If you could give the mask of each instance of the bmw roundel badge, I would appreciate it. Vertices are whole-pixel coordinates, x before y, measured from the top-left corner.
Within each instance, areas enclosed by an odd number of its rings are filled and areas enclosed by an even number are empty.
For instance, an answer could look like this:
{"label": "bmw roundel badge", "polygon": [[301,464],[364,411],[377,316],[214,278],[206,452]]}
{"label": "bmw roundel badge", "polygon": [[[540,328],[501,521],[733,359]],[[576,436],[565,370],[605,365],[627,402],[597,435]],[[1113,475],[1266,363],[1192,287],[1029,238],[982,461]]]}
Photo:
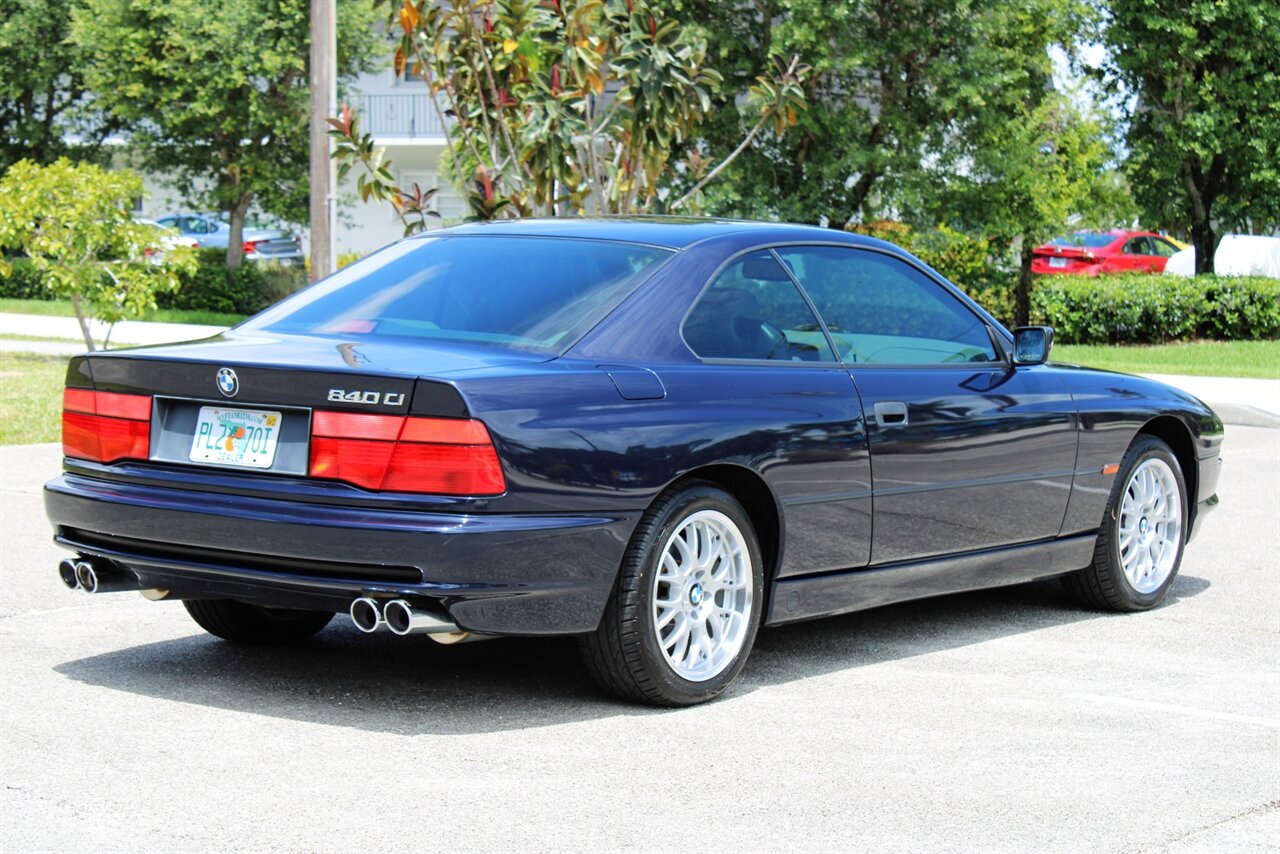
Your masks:
{"label": "bmw roundel badge", "polygon": [[238,379],[234,370],[227,368],[222,368],[217,372],[216,379],[216,383],[219,390],[224,397],[234,397],[238,392]]}

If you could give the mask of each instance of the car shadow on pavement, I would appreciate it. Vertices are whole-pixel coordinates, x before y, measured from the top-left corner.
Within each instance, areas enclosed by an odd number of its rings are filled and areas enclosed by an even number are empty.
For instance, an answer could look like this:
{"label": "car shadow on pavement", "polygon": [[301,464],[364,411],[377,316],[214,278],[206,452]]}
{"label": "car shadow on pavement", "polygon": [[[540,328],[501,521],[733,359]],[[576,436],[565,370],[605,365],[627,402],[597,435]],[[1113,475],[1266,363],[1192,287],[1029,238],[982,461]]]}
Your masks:
{"label": "car shadow on pavement", "polygon": [[[507,639],[445,647],[421,635],[402,638],[385,633],[363,635],[342,615],[308,644],[270,648],[235,646],[202,634],[118,650],[58,665],[56,672],[83,683],[173,701],[322,724],[398,734],[458,734],[524,729],[606,717],[670,713],[603,697],[585,675],[573,638]],[[724,697],[742,696],[759,688],[960,647],[1107,615],[1079,608],[1057,582],[1050,581],[913,602],[761,631],[748,666]],[[1194,596],[1210,586],[1203,578],[1179,577],[1169,601]]]}

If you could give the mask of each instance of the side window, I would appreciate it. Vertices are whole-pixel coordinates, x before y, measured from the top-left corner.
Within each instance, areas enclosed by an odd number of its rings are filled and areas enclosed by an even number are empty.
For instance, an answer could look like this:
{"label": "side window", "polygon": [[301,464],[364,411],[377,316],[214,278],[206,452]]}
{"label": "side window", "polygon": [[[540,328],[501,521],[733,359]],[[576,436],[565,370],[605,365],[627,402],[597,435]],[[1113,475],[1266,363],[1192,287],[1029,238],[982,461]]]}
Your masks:
{"label": "side window", "polygon": [[876,364],[929,364],[994,362],[998,358],[985,322],[955,297],[917,269],[898,259],[877,252],[841,247],[783,247],[777,251],[802,284],[825,321],[843,361]]}
{"label": "side window", "polygon": [[683,332],[685,340],[698,356],[706,358],[834,362],[835,358],[815,316],[787,273],[768,251],[759,251],[739,258],[723,271],[703,293],[685,321]]}
{"label": "side window", "polygon": [[1144,237],[1139,237],[1131,240],[1127,243],[1124,249],[1124,254],[1135,255],[1148,255],[1152,254],[1149,245],[1148,239]]}
{"label": "side window", "polygon": [[1169,241],[1159,238],[1153,238],[1151,241],[1155,249],[1154,254],[1166,258],[1171,257],[1179,251],[1178,247]]}

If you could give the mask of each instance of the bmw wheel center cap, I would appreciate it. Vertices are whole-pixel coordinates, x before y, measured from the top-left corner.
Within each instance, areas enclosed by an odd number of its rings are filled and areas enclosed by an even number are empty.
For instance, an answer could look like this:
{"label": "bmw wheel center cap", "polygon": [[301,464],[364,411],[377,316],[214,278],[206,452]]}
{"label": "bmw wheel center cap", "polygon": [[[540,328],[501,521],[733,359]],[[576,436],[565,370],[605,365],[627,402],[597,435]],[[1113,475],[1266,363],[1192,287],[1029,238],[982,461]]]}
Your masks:
{"label": "bmw wheel center cap", "polygon": [[234,397],[238,392],[238,378],[234,370],[227,368],[222,368],[217,372],[216,379],[216,383],[219,390],[224,397]]}

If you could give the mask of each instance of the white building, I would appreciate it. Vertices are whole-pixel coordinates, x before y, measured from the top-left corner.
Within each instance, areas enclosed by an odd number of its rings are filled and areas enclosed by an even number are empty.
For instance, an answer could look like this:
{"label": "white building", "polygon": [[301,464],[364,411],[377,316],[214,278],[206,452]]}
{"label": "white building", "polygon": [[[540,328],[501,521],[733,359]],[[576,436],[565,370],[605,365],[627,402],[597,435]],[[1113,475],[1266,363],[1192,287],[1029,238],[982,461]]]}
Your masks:
{"label": "white building", "polygon": [[[389,69],[363,75],[352,85],[351,105],[356,109],[362,131],[372,135],[376,144],[383,147],[398,186],[407,188],[416,182],[424,189],[439,188],[432,205],[442,219],[429,221],[429,227],[438,227],[461,220],[468,214],[466,202],[439,172],[439,159],[446,146],[444,131],[422,80],[399,78]],[[357,168],[340,185],[335,235],[337,254],[367,254],[403,236],[403,224],[389,203],[375,201],[361,202],[356,191]],[[167,214],[191,210],[160,176],[143,175],[148,195],[142,202],[140,216],[155,220]],[[305,244],[306,230],[300,230]]]}

